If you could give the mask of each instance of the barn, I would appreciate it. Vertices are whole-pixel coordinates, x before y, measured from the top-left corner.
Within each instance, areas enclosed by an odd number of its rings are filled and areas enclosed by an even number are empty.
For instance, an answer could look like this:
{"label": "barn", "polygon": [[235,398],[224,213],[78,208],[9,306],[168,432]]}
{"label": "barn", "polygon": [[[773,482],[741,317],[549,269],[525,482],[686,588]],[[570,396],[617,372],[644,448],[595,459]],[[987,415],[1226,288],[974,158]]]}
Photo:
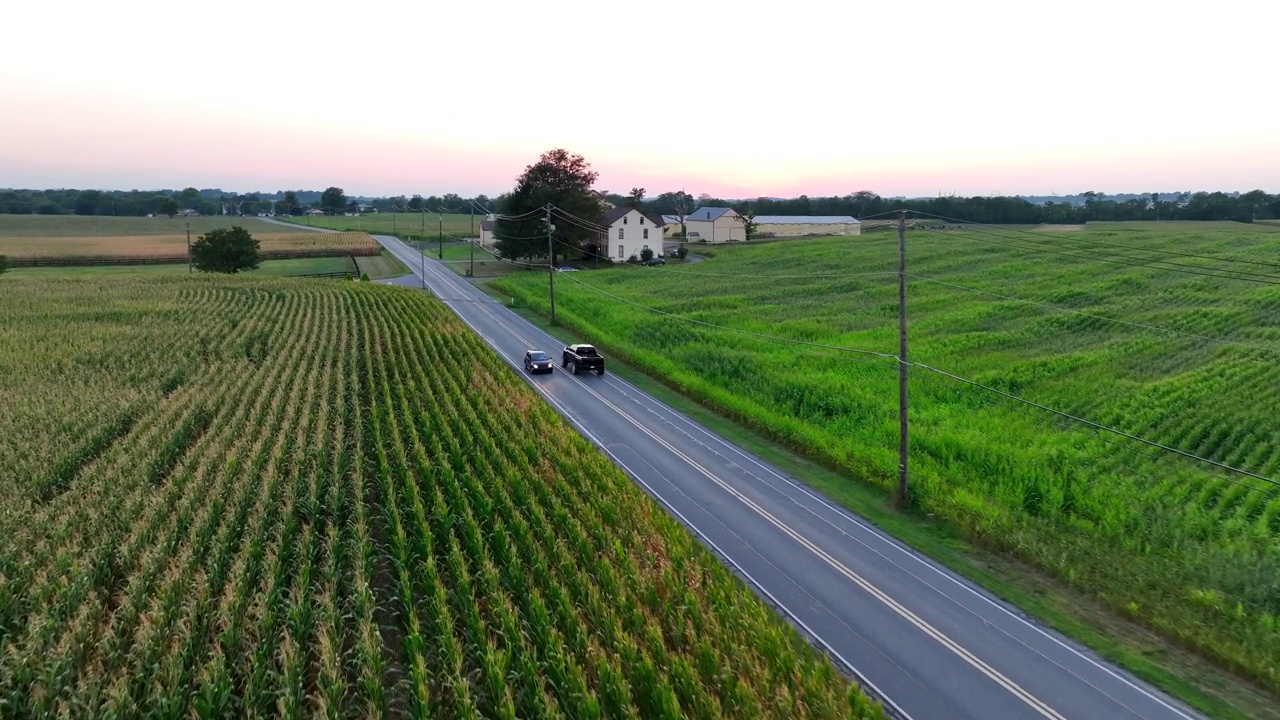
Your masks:
{"label": "barn", "polygon": [[757,235],[771,235],[775,237],[792,237],[812,235],[861,235],[861,223],[852,216],[756,216],[754,219]]}

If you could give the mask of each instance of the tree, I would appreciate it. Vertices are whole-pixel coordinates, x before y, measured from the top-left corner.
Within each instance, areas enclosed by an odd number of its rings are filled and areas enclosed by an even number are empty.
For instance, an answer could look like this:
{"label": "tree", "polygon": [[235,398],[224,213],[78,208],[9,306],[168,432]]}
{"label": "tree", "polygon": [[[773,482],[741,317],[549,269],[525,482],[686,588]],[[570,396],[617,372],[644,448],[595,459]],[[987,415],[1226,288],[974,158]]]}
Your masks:
{"label": "tree", "polygon": [[414,194],[407,204],[408,209],[416,212],[422,210],[424,205],[424,198],[418,194]]}
{"label": "tree", "polygon": [[[600,234],[590,226],[599,221],[603,209],[599,197],[591,188],[598,177],[582,156],[561,149],[555,149],[542,154],[537,163],[528,166],[517,180],[516,187],[500,208],[508,216],[520,219],[499,219],[496,229],[497,236],[496,248],[503,257],[511,259],[547,257],[548,252],[547,232],[552,232],[553,243],[550,260],[554,265],[556,252],[582,248],[583,244]],[[549,204],[559,209],[552,221],[552,228],[547,228],[545,210]]]}
{"label": "tree", "polygon": [[296,192],[292,191],[286,191],[284,194],[283,202],[287,208],[285,212],[290,215],[296,214],[300,207],[299,199]]}
{"label": "tree", "polygon": [[627,199],[628,206],[638,210],[641,209],[644,201],[645,193],[645,188],[632,187]]}
{"label": "tree", "polygon": [[170,197],[161,201],[157,212],[160,214],[166,215],[171,218],[177,214],[179,208],[177,202],[174,198]]}
{"label": "tree", "polygon": [[749,241],[756,235],[757,228],[757,224],[754,219],[754,212],[751,212],[744,215],[740,215],[745,231],[745,239]]}
{"label": "tree", "polygon": [[9,262],[7,256],[3,255],[0,255],[0,275],[4,274],[8,270],[9,266]]}
{"label": "tree", "polygon": [[192,244],[191,253],[193,266],[202,272],[217,272],[231,274],[256,269],[260,266],[259,241],[251,236],[250,232],[239,226],[215,229],[200,237]]}
{"label": "tree", "polygon": [[654,255],[654,251],[647,246],[642,248],[640,255],[640,260],[643,262],[647,262],[653,259]]}
{"label": "tree", "polygon": [[336,187],[329,187],[322,193],[320,201],[320,207],[324,210],[326,214],[341,214],[345,209],[347,202],[343,189]]}

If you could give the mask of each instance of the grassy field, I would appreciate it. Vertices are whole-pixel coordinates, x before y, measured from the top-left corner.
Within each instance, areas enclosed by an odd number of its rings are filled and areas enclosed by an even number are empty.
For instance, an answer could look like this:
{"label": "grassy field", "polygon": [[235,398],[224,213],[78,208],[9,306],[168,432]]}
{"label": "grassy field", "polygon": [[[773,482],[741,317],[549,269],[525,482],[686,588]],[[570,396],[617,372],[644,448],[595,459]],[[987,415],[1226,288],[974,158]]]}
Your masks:
{"label": "grassy field", "polygon": [[[34,236],[0,237],[0,253],[14,260],[70,258],[136,258],[185,257],[187,250],[187,239],[185,235],[90,236],[38,237]],[[277,232],[253,234],[259,240],[261,252],[325,252],[339,250],[361,252],[370,252],[381,247],[367,234],[356,232],[325,233],[281,231],[281,226],[268,226]],[[192,242],[200,236],[193,233]]]}
{"label": "grassy field", "polygon": [[191,218],[52,215],[20,215],[0,214],[0,238],[31,237],[36,238],[59,237],[111,237],[149,235],[184,236],[189,223],[193,237],[213,229],[239,225],[255,235],[281,232],[279,226],[258,219],[227,216],[215,216]]}
{"label": "grassy field", "polygon": [[306,226],[331,229],[361,231],[377,234],[397,234],[403,237],[410,235],[435,240],[442,229],[445,239],[455,238],[478,237],[482,215],[452,214],[437,215],[433,213],[375,213],[356,217],[340,216],[301,217],[281,218],[286,221]]}
{"label": "grassy field", "polygon": [[[1280,279],[1280,233],[1237,223],[1200,229],[1178,224],[1177,228],[1098,228],[1033,236],[1001,231],[1001,237],[954,230],[910,233],[910,314],[911,359],[1021,397],[1267,477],[1280,475],[1279,421],[1273,405],[1280,349],[1280,287],[1051,254],[1105,250],[1108,256],[1158,257],[1152,249],[1276,263],[1274,268],[1165,256],[1178,262],[1273,273]],[[966,536],[1030,562],[1110,607],[1277,691],[1280,686],[1280,506],[1271,485],[1157,453],[1145,446],[1088,428],[918,368],[911,373],[913,503],[921,511],[958,529]],[[823,345],[896,354],[896,236],[875,235],[714,249],[714,259],[686,268],[622,269],[577,275],[557,285],[557,314],[584,337],[681,390],[862,481],[890,490],[896,484],[897,373],[895,360],[747,336],[657,315],[639,305],[718,325]],[[496,281],[498,289],[535,309],[546,310],[546,277],[516,274]],[[940,281],[1075,311],[1063,312],[936,283]],[[1175,329],[1184,335],[1109,322],[1102,317]],[[1189,335],[1229,339],[1247,346],[1224,344]],[[590,283],[622,299],[605,296],[581,283]]]}
{"label": "grassy field", "polygon": [[409,269],[394,256],[388,253],[375,256],[356,257],[355,261],[360,273],[368,275],[372,279],[398,277],[409,273]]}
{"label": "grassy field", "polygon": [[[67,266],[15,268],[10,271],[14,277],[54,278],[135,276],[140,277],[174,277],[190,275],[187,265],[182,263],[132,265]],[[353,264],[350,257],[328,257],[324,258],[305,258],[262,261],[259,270],[247,272],[247,276],[282,277],[323,273],[353,271]]]}
{"label": "grassy field", "polygon": [[72,281],[0,276],[0,554],[0,703],[6,716],[156,717],[301,716],[346,717],[876,717],[879,711],[553,411],[447,309],[420,292],[357,283],[298,283],[256,278],[82,278]]}

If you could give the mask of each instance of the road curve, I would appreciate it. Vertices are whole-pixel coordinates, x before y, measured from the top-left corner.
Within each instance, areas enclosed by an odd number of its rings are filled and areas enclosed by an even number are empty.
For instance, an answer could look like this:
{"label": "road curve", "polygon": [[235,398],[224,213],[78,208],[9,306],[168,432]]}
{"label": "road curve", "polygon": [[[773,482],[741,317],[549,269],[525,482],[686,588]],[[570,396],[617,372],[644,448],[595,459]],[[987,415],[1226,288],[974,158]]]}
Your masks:
{"label": "road curve", "polygon": [[1020,612],[877,530],[866,522],[613,375],[574,376],[557,368],[551,375],[532,377],[522,372],[523,351],[536,347],[557,356],[561,344],[441,265],[420,255],[394,237],[374,236],[377,241],[414,271],[414,287],[424,284],[468,324],[565,417],[733,569],[765,600],[824,649],[896,716],[924,720],[1039,718],[1058,720],[1190,719],[1201,716],[1073,643],[1025,618]]}

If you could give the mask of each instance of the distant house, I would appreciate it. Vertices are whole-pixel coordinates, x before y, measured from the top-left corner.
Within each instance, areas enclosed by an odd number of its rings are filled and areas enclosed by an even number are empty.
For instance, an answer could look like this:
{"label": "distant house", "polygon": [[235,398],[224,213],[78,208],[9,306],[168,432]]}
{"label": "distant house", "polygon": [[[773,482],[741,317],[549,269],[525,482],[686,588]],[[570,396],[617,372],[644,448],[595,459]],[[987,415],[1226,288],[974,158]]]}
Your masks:
{"label": "distant house", "polygon": [[193,209],[183,209],[178,211],[176,217],[198,217],[202,215],[199,212]]}
{"label": "distant house", "polygon": [[309,216],[322,216],[326,213],[322,210],[317,208],[313,208],[305,211],[304,215]]}
{"label": "distant house", "polygon": [[861,235],[861,223],[852,216],[756,216],[754,220],[757,234],[770,234],[776,237],[793,237],[811,235]]}
{"label": "distant house", "polygon": [[486,247],[491,247],[495,244],[496,240],[494,233],[496,228],[497,221],[491,217],[481,220],[480,225],[480,245]]}
{"label": "distant house", "polygon": [[737,212],[730,208],[714,207],[699,207],[685,218],[685,224],[688,240],[712,243],[741,242],[746,240],[746,229],[741,217]]}
{"label": "distant house", "polygon": [[665,236],[662,216],[642,212],[630,207],[615,207],[606,211],[598,222],[608,230],[603,245],[602,254],[617,262],[623,262],[633,256],[639,258],[643,249],[648,248],[653,251],[655,256],[662,254]]}

